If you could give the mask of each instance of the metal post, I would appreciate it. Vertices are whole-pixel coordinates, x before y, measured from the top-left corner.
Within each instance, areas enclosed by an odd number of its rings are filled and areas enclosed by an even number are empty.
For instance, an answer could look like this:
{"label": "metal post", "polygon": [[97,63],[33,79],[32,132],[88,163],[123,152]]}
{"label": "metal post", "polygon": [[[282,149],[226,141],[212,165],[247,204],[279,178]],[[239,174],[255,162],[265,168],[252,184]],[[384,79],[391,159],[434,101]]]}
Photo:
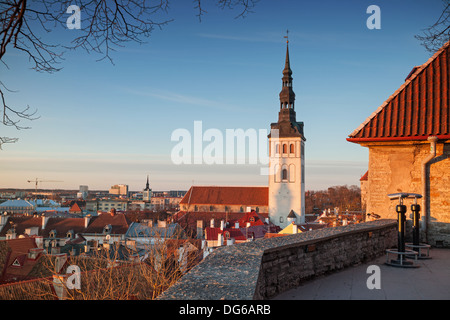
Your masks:
{"label": "metal post", "polygon": [[[401,204],[400,204],[396,206],[396,210],[398,214],[398,251],[401,252],[405,252],[405,230],[406,214],[405,216],[406,210],[406,206],[402,204],[402,201]],[[400,255],[399,258],[400,260]]]}
{"label": "metal post", "polygon": [[413,239],[413,245],[418,246],[420,243],[420,235],[419,231],[420,227],[419,228],[420,214],[420,205],[419,205],[416,203],[411,205],[411,210],[413,213],[413,235],[412,233]]}

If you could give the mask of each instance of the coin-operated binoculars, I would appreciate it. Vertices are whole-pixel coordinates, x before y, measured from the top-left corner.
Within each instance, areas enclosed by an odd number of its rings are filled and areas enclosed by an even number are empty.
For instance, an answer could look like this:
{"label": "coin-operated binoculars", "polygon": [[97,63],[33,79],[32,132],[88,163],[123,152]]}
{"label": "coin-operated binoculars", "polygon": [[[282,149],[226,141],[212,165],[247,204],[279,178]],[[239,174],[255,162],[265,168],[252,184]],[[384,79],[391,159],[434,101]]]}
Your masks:
{"label": "coin-operated binoculars", "polygon": [[413,214],[412,219],[413,217],[413,222],[412,235],[413,243],[407,243],[405,247],[411,248],[418,253],[417,259],[431,259],[429,252],[431,246],[420,242],[420,212],[421,208],[419,204],[417,204],[417,198],[421,197],[415,197],[414,204],[411,205],[411,210]]}
{"label": "coin-operated binoculars", "polygon": [[[386,250],[387,258],[386,264],[393,266],[402,267],[419,267],[414,262],[408,261],[407,257],[408,258],[414,257],[414,260],[418,260],[417,259],[418,252],[412,250],[406,249],[405,236],[406,216],[407,206],[403,204],[403,200],[407,198],[412,198],[417,199],[423,196],[419,194],[409,193],[396,193],[394,194],[389,194],[388,197],[392,200],[397,200],[400,202],[396,206],[397,217],[398,221],[398,241],[397,250],[390,249]],[[389,254],[393,254],[397,255],[397,259],[389,259]]]}

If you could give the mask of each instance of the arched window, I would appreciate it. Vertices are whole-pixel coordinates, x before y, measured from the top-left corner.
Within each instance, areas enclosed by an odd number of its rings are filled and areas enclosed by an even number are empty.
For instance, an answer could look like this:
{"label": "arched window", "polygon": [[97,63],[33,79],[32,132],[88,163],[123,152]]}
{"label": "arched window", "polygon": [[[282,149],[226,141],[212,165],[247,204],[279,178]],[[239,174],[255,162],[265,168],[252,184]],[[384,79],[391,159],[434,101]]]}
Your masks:
{"label": "arched window", "polygon": [[283,169],[282,172],[282,180],[287,180],[288,178],[288,173],[287,169]]}
{"label": "arched window", "polygon": [[294,144],[290,144],[290,153],[294,153],[295,148],[294,150]]}
{"label": "arched window", "polygon": [[287,145],[285,144],[283,144],[283,153],[287,153]]}
{"label": "arched window", "polygon": [[279,154],[280,152],[279,148],[279,144],[277,143],[275,146],[275,150],[276,154]]}
{"label": "arched window", "polygon": [[230,239],[230,232],[228,231],[225,232],[225,237],[226,239]]}

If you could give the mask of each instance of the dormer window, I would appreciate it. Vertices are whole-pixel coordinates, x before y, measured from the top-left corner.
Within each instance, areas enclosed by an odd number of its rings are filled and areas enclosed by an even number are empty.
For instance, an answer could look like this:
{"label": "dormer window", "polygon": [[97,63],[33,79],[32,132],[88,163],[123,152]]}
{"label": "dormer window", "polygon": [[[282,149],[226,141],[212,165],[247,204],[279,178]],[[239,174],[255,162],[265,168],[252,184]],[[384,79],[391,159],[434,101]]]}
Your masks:
{"label": "dormer window", "polygon": [[49,234],[49,237],[52,238],[56,238],[56,234],[57,234],[56,230],[51,230]]}
{"label": "dormer window", "polygon": [[249,218],[250,223],[251,222],[255,222],[255,218],[253,216]]}
{"label": "dormer window", "polygon": [[112,229],[112,226],[109,224],[105,226],[103,230],[103,233],[106,234],[110,233]]}
{"label": "dormer window", "polygon": [[226,239],[229,239],[230,237],[230,232],[229,231],[225,231],[224,235]]}
{"label": "dormer window", "polygon": [[74,231],[73,230],[69,230],[66,234],[66,238],[73,238],[74,234]]}

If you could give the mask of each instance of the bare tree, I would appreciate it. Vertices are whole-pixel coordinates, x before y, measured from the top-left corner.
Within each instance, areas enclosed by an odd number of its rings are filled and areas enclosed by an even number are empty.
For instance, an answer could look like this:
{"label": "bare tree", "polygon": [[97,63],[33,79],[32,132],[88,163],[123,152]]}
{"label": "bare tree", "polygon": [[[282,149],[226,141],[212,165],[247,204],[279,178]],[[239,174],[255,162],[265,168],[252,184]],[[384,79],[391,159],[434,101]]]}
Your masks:
{"label": "bare tree", "polygon": [[423,34],[415,36],[429,52],[434,53],[441,48],[444,44],[450,40],[450,0],[443,0],[444,9],[439,17],[435,23],[427,28],[423,30]]}
{"label": "bare tree", "polygon": [[[80,48],[101,55],[99,60],[108,59],[112,62],[111,52],[129,42],[142,43],[148,38],[155,29],[160,29],[173,20],[167,16],[170,5],[170,0],[147,1],[143,0],[91,0],[87,1],[75,0],[1,0],[0,5],[0,21],[2,28],[0,35],[0,61],[7,67],[5,60],[5,53],[11,49],[15,49],[25,53],[35,71],[53,73],[62,69],[59,65],[63,59],[63,55],[66,50],[75,50]],[[19,130],[30,128],[22,125],[21,120],[33,121],[38,118],[36,110],[31,110],[29,106],[22,108],[10,106],[6,101],[5,93],[10,92],[0,80],[0,88],[1,106],[3,110],[2,125],[11,126]],[[45,38],[46,34],[58,28],[67,28],[69,15],[68,8],[73,6],[79,7],[82,27],[77,33],[77,37],[68,44],[49,43]],[[258,0],[216,0],[215,4],[223,9],[227,8],[240,10],[237,17],[245,17],[254,7]],[[197,15],[200,22],[202,16],[207,13],[202,0],[193,0],[193,6],[197,11]],[[0,137],[0,149],[3,143],[15,143],[18,138]]]}

